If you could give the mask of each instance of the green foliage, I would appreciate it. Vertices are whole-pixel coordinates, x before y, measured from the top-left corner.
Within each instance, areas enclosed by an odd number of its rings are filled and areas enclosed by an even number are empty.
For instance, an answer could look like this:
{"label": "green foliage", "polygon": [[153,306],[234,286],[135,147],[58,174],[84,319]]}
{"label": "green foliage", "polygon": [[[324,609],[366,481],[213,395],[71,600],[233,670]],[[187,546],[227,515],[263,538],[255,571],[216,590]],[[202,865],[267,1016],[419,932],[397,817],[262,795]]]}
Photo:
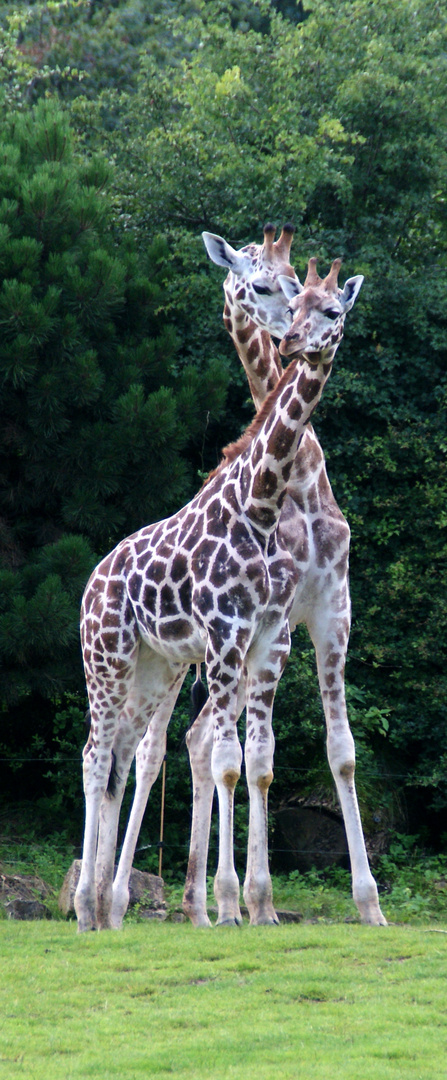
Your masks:
{"label": "green foliage", "polygon": [[[33,109],[13,116],[3,128],[0,150],[0,261],[2,268],[0,295],[0,377],[2,385],[2,433],[0,441],[0,548],[1,554],[0,653],[2,672],[0,694],[4,717],[2,737],[3,755],[11,764],[23,753],[54,762],[39,794],[53,801],[54,814],[61,808],[53,783],[59,755],[58,700],[62,694],[83,691],[78,639],[79,601],[98,552],[105,552],[125,534],[176,509],[195,491],[195,447],[202,448],[204,433],[221,409],[227,376],[204,362],[200,373],[178,355],[179,339],[164,310],[164,278],[169,266],[169,251],[161,238],[154,238],[143,257],[137,254],[131,236],[114,237],[111,200],[107,193],[110,171],[102,157],[85,159],[76,153],[67,115],[53,103],[41,99]],[[71,713],[71,737],[78,745],[78,711]],[[68,796],[64,812],[71,814],[75,800],[64,784]],[[65,769],[60,768],[58,784],[63,783]]]}
{"label": "green foliage", "polygon": [[[435,846],[440,844],[447,804],[445,527],[446,523],[445,359],[447,222],[444,192],[446,163],[446,16],[441,4],[427,0],[396,0],[392,7],[361,0],[313,0],[312,5],[221,0],[150,4],[115,0],[102,4],[1,5],[3,63],[0,86],[4,125],[0,164],[1,367],[4,381],[8,514],[1,513],[5,598],[4,649],[22,656],[8,685],[7,700],[45,679],[38,639],[39,610],[55,612],[54,628],[41,633],[58,657],[51,675],[55,695],[80,689],[80,676],[68,638],[75,618],[75,595],[58,559],[45,569],[38,553],[71,537],[83,538],[75,579],[124,532],[177,508],[252,414],[245,379],[221,325],[222,271],[209,265],[199,235],[203,228],[225,234],[235,246],[259,237],[265,220],[296,222],[293,261],[302,276],[309,255],[318,255],[323,269],[334,256],[343,254],[345,274],[364,273],[365,281],[316,419],[336,497],[351,525],[352,634],[347,669],[349,709],[357,745],[359,791],[366,824],[373,832],[379,815],[389,828],[407,820],[411,831],[427,829]],[[300,630],[275,703],[276,759],[272,802],[313,791],[332,798],[332,784],[324,758],[324,732],[312,651]],[[50,89],[70,104],[71,135],[66,114],[49,127],[44,118],[54,107],[44,98]],[[171,794],[173,815],[189,798],[180,758]],[[29,647],[19,613],[31,602]],[[187,830],[173,841],[179,864]],[[64,639],[71,659],[60,677]],[[47,732],[49,720],[39,704],[39,728]],[[238,814],[243,838],[245,807],[242,795]],[[15,717],[13,728],[20,742],[24,729]],[[229,382],[225,417],[221,404]]]}
{"label": "green foliage", "polygon": [[37,876],[57,895],[59,891],[73,855],[73,850],[61,834],[57,842],[51,838],[47,840],[37,839],[32,831],[25,837],[15,834],[8,837],[2,836],[0,843],[0,857],[3,870],[8,873],[15,874]]}

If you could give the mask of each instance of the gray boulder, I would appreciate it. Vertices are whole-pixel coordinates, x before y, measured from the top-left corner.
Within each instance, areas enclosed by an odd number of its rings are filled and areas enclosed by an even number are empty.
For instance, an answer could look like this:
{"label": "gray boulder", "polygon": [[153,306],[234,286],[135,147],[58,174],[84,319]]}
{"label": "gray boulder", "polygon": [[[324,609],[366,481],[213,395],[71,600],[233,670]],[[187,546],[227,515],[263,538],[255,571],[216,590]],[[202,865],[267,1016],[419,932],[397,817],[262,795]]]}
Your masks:
{"label": "gray boulder", "polygon": [[39,901],[35,900],[29,900],[15,899],[8,902],[4,905],[8,918],[18,920],[32,920],[51,919],[51,912],[47,906]]}
{"label": "gray boulder", "polygon": [[[167,915],[167,910],[164,898],[164,883],[161,877],[132,868],[129,884],[130,897],[129,902],[129,909],[139,905],[139,914],[146,918],[166,919]],[[67,916],[74,913],[74,897],[80,874],[81,866],[81,860],[74,860],[65,877],[58,899],[58,906],[62,913]]]}

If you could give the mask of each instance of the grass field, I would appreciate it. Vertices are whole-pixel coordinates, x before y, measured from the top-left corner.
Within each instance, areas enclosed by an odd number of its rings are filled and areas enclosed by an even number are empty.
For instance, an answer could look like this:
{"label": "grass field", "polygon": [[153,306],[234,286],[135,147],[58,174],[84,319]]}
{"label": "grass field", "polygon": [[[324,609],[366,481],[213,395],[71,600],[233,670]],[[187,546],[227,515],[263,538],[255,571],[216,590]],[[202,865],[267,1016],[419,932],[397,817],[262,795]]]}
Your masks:
{"label": "grass field", "polygon": [[194,930],[189,924],[129,923],[122,932],[78,936],[74,922],[0,923],[0,1080],[90,1080],[131,1080],[174,1077],[190,1080],[273,1080],[438,1080],[447,1076],[447,930],[439,926],[372,928],[355,925],[285,925],[275,928]]}

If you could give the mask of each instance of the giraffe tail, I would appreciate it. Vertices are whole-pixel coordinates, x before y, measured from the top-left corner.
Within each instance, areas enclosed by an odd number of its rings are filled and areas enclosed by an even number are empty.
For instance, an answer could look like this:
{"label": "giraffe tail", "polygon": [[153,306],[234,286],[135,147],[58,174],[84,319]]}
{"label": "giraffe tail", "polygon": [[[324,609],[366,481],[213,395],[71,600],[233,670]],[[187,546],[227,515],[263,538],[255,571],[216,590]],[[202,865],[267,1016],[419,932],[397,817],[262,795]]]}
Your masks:
{"label": "giraffe tail", "polygon": [[202,681],[201,674],[201,664],[196,664],[196,679],[191,690],[190,717],[190,724],[192,725],[197,718],[208,698],[208,693],[206,688]]}
{"label": "giraffe tail", "polygon": [[108,781],[107,785],[106,794],[109,798],[114,798],[116,794],[117,784],[120,778],[117,771],[116,764],[116,755],[112,749],[111,756],[111,767]]}

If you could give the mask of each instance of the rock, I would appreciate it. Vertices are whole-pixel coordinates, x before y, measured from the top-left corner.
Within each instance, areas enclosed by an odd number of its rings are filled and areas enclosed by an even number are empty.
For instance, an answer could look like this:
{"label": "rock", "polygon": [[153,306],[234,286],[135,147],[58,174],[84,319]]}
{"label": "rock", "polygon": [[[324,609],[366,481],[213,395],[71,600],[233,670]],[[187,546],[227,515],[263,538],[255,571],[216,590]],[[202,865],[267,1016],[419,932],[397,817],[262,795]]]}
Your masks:
{"label": "rock", "polygon": [[31,875],[11,874],[5,871],[0,866],[0,903],[2,903],[9,918],[24,920],[30,920],[46,918],[51,918],[51,912],[43,902],[50,894],[51,890],[39,877]]}
{"label": "rock", "polygon": [[[161,918],[166,917],[166,904],[164,898],[164,883],[162,878],[155,875],[132,868],[129,884],[130,897],[129,902],[129,908],[139,905],[139,913],[146,918]],[[74,860],[66,875],[59,894],[58,903],[59,908],[66,916],[74,912],[74,897],[80,874],[81,866],[81,860]]]}
{"label": "rock", "polygon": [[18,920],[32,920],[51,919],[51,913],[46,905],[36,900],[28,900],[16,899],[6,903],[5,908],[8,918]]}
{"label": "rock", "polygon": [[80,874],[82,860],[74,860],[71,865],[64,879],[58,898],[58,906],[60,911],[67,916],[74,912],[74,897]]}
{"label": "rock", "polygon": [[278,810],[275,815],[275,847],[277,851],[275,859],[275,868],[284,872],[298,870],[302,873],[314,867],[319,870],[331,865],[339,865],[349,868],[349,857],[345,831],[342,818],[324,807],[286,806]]}
{"label": "rock", "polygon": [[133,906],[138,903],[142,905],[145,909],[157,910],[166,909],[166,905],[164,899],[164,882],[162,878],[158,876],[132,868],[129,885],[130,897],[129,906]]}
{"label": "rock", "polygon": [[280,923],[297,923],[302,922],[304,917],[302,913],[297,911],[284,909],[284,910],[279,909],[275,908],[277,916],[278,916]]}

